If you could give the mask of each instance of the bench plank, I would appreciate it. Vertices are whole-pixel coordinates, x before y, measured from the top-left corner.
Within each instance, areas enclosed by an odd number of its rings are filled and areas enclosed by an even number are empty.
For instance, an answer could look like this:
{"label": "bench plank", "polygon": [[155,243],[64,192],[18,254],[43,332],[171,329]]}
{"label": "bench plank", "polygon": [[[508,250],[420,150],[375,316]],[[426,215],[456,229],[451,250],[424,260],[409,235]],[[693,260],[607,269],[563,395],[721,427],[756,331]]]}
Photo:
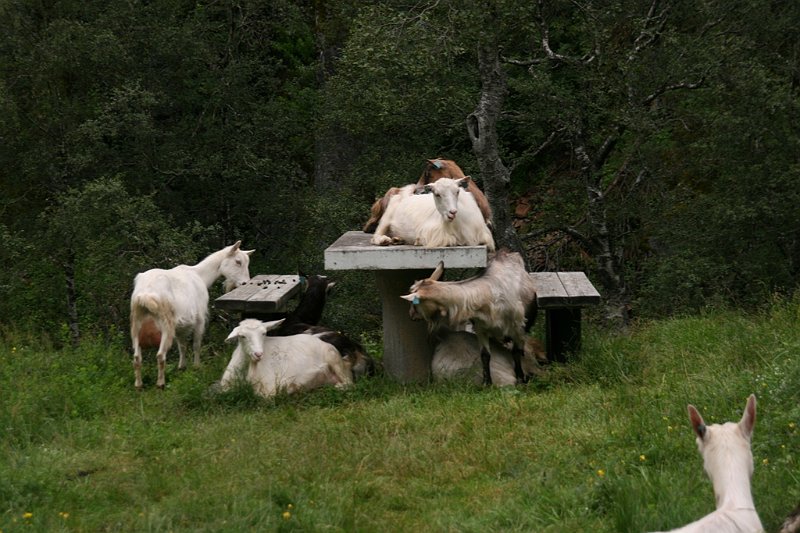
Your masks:
{"label": "bench plank", "polygon": [[595,288],[583,272],[559,272],[558,276],[568,295],[572,306],[584,306],[600,303],[600,294]]}
{"label": "bench plank", "polygon": [[300,291],[301,285],[299,275],[257,275],[243,285],[217,298],[214,303],[215,307],[228,311],[243,312],[273,313],[285,311],[287,302]]}
{"label": "bench plank", "polygon": [[531,274],[536,289],[537,301],[539,307],[545,307],[549,304],[558,304],[568,298],[566,290],[560,281],[557,272],[535,272]]}
{"label": "bench plank", "polygon": [[600,303],[600,295],[583,272],[531,272],[537,293],[537,304],[542,309],[552,308],[581,307]]}

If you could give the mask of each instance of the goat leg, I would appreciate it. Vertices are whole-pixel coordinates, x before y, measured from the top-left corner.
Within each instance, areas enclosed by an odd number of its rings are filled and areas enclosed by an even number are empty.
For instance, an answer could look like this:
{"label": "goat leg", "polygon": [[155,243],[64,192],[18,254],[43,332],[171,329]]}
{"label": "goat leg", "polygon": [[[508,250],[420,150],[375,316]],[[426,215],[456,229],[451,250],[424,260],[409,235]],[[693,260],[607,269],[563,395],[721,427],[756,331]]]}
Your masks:
{"label": "goat leg", "polygon": [[481,359],[483,367],[483,384],[488,386],[492,386],[492,381],[490,367],[490,360],[491,356],[489,351],[485,347],[481,347]]}
{"label": "goat leg", "polygon": [[528,379],[525,375],[521,363],[521,359],[524,354],[523,349],[514,344],[512,350],[512,354],[514,362],[514,368],[515,376],[517,384],[527,383]]}

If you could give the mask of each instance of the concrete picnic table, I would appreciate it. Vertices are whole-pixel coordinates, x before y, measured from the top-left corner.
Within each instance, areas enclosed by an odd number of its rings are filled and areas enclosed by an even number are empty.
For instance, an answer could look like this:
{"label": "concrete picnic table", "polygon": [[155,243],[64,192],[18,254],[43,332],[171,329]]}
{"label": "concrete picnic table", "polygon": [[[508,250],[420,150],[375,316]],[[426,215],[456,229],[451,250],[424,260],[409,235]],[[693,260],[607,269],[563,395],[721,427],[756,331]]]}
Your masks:
{"label": "concrete picnic table", "polygon": [[[486,246],[465,246],[441,248],[429,248],[409,245],[379,246],[371,244],[372,235],[359,231],[348,231],[325,250],[325,270],[370,270],[374,272],[382,303],[382,318],[384,346],[384,367],[389,376],[401,382],[416,382],[429,380],[433,348],[425,321],[412,321],[409,316],[409,303],[399,297],[408,293],[411,285],[417,280],[427,278],[442,260],[446,268],[484,268],[489,260]],[[580,347],[582,307],[599,303],[601,297],[583,272],[531,272],[537,291],[537,305],[546,312],[546,341],[548,360],[564,361],[567,353],[577,351]]]}
{"label": "concrete picnic table", "polygon": [[423,321],[412,321],[409,315],[409,303],[401,298],[415,281],[429,277],[441,260],[447,268],[478,268],[487,266],[487,246],[469,246],[430,248],[410,245],[378,246],[371,244],[371,234],[358,231],[348,231],[324,251],[325,270],[370,270],[374,272],[382,303],[382,318],[384,351],[383,360],[385,370],[390,377],[401,382],[416,382],[429,380],[433,348],[428,336],[427,324]]}

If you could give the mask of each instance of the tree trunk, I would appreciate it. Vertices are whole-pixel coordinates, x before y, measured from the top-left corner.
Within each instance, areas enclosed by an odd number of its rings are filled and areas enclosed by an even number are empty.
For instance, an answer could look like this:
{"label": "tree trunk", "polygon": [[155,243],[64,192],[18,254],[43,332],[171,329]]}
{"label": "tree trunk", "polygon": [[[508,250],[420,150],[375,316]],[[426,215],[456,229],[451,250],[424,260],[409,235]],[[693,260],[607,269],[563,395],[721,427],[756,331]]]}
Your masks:
{"label": "tree trunk", "polygon": [[77,347],[80,341],[80,334],[78,321],[77,298],[77,292],[75,286],[75,281],[74,264],[75,266],[74,252],[70,251],[66,260],[64,261],[63,266],[65,277],[67,293],[67,307],[70,333],[73,346]]}
{"label": "tree trunk", "polygon": [[629,319],[629,297],[627,287],[620,264],[615,252],[613,239],[608,224],[606,198],[599,181],[600,174],[588,153],[583,143],[579,141],[575,150],[578,159],[581,163],[581,174],[587,194],[587,213],[586,220],[589,227],[589,233],[593,249],[593,256],[597,264],[597,269],[606,292],[605,298],[606,304],[606,319],[623,328],[627,326]]}
{"label": "tree trunk", "polygon": [[497,121],[500,115],[507,90],[505,75],[501,68],[497,43],[482,44],[479,49],[479,67],[482,85],[480,100],[474,112],[467,117],[466,125],[483,179],[483,188],[493,212],[493,232],[497,248],[504,247],[521,253],[525,259],[521,242],[512,224],[509,206],[510,171],[500,159],[498,144]]}

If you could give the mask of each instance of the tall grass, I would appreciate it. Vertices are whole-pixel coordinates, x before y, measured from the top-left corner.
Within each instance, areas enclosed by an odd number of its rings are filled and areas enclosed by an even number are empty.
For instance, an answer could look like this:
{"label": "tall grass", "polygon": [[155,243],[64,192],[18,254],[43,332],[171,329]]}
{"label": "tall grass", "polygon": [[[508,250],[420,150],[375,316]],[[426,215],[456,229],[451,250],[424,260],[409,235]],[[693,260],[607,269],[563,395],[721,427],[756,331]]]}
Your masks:
{"label": "tall grass", "polygon": [[221,376],[231,349],[212,342],[206,347],[203,368],[178,372],[170,361],[165,392],[154,389],[155,363],[153,354],[145,359],[146,391],[136,393],[127,345],[87,341],[80,349],[54,349],[42,340],[6,331],[0,350],[0,529],[4,531],[593,531],[640,531],[677,527],[714,509],[714,499],[687,420],[686,403],[695,403],[708,421],[739,420],[748,393],[757,393],[759,414],[753,445],[756,467],[753,482],[756,505],[768,532],[800,501],[798,427],[800,423],[800,302],[778,302],[755,314],[726,311],[639,325],[625,337],[588,326],[581,354],[566,365],[552,365],[533,383],[515,388],[489,389],[462,384],[400,385],[380,377],[360,382],[350,391],[325,390],[265,401],[244,387],[216,394],[209,386]]}

